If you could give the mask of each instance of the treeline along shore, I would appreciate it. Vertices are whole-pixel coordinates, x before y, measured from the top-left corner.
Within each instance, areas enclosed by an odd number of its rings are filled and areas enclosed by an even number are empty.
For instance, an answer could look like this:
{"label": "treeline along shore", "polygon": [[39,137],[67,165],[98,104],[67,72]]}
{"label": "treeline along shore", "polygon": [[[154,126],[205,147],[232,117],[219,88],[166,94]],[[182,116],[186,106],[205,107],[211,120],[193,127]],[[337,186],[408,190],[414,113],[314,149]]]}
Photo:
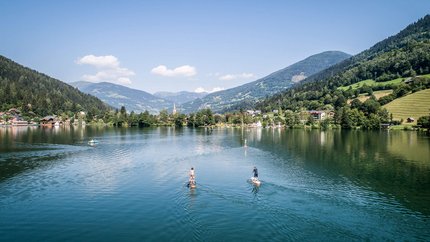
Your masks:
{"label": "treeline along shore", "polygon": [[[275,109],[268,112],[263,112],[260,110],[241,110],[234,112],[222,114],[214,113],[209,109],[203,109],[195,113],[187,114],[183,114],[175,111],[170,113],[166,110],[162,110],[159,114],[151,114],[147,111],[140,113],[128,112],[124,106],[119,110],[111,110],[107,111],[102,115],[90,115],[82,110],[69,116],[65,113],[40,117],[32,111],[22,112],[18,109],[14,108],[0,113],[0,126],[14,126],[37,125],[48,127],[65,126],[80,126],[84,125],[101,126],[130,127],[152,127],[156,126],[193,127],[221,127],[292,128],[339,129],[362,129],[366,130],[375,129],[429,130],[430,126],[430,115],[421,117],[416,120],[409,120],[403,121],[394,120],[387,110],[379,106],[376,101],[371,98],[361,104],[361,110],[357,109],[352,110],[347,107],[340,111],[328,110],[304,110],[298,111]],[[365,115],[365,112],[370,112],[372,115]],[[356,103],[350,105],[359,105]]]}

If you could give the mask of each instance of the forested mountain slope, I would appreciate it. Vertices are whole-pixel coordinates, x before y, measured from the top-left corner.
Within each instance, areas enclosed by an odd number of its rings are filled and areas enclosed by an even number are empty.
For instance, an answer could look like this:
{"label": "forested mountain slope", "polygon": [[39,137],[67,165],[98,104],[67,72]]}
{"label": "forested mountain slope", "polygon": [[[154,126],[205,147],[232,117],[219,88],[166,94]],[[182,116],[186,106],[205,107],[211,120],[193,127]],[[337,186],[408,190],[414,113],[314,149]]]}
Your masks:
{"label": "forested mountain slope", "polygon": [[0,56],[0,111],[12,108],[18,108],[22,111],[33,112],[41,116],[54,114],[58,115],[65,112],[70,112],[85,111],[94,114],[101,113],[110,109],[110,107],[97,98],[93,96],[86,94],[67,84],[58,80],[21,65],[3,56]]}
{"label": "forested mountain slope", "polygon": [[[338,87],[345,86],[365,80],[374,80],[378,82],[382,82],[402,77],[412,77],[425,74],[430,73],[430,16],[428,15],[408,26],[403,30],[397,34],[386,39],[376,44],[370,48],[340,63],[309,77],[299,84],[279,94],[269,98],[257,104],[256,108],[267,110],[278,108],[294,110],[307,109],[322,109],[333,108],[338,109],[345,106],[347,99],[356,97],[359,92],[350,89],[346,90],[339,89]],[[429,83],[425,80],[417,80],[410,83],[416,85],[411,89],[404,83],[386,88],[395,88],[394,93],[400,94],[404,92],[396,89],[404,89],[407,91],[416,90],[418,84],[418,88],[426,88]],[[366,92],[369,87],[365,87],[359,91]]]}

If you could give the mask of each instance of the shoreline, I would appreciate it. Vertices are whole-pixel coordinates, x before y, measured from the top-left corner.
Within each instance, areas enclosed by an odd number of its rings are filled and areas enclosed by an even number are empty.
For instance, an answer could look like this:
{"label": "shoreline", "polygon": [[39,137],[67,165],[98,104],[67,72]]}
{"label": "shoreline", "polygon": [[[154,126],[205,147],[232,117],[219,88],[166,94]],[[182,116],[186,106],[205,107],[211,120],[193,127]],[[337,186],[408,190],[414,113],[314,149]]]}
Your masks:
{"label": "shoreline", "polygon": [[[146,127],[132,126],[117,126],[110,124],[90,123],[85,124],[87,125],[67,125],[53,126],[49,126],[38,124],[19,125],[5,124],[0,124],[0,128],[6,128],[29,127],[56,128],[85,127],[87,126],[92,127],[106,127],[129,128],[134,128],[165,127],[171,127],[180,128],[184,127],[193,128],[204,128],[208,129],[221,128],[236,128],[259,129],[292,129],[315,130],[319,130],[323,131],[330,130],[366,130],[359,127],[348,129],[343,128],[339,125],[332,125],[327,128],[323,128],[319,126],[315,125],[302,125],[288,126],[284,125],[266,126],[256,126],[251,124],[247,125],[229,124],[221,123],[213,125],[193,127],[194,126],[186,126],[178,127],[174,125],[154,125]],[[394,125],[387,128],[381,128],[376,130],[380,130],[395,131],[393,130],[408,131],[429,132],[429,130],[424,128],[416,127],[416,125],[406,125],[402,124],[400,125]]]}

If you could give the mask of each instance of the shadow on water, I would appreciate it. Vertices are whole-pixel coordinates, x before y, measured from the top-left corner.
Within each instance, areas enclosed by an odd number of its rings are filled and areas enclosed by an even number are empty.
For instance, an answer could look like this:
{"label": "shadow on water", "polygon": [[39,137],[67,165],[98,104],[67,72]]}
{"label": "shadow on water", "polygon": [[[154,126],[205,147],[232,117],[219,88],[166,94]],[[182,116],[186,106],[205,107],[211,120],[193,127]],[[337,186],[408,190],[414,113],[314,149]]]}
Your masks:
{"label": "shadow on water", "polygon": [[[248,144],[261,149],[284,157],[274,162],[283,162],[290,159],[298,166],[317,174],[334,177],[345,177],[361,187],[369,188],[377,192],[383,193],[387,196],[392,196],[407,207],[415,211],[430,215],[430,163],[430,138],[419,133],[402,131],[394,132],[385,132],[336,130],[323,132],[318,130],[282,130],[274,131],[270,129],[256,129],[247,134]],[[278,164],[279,168],[283,168],[283,164]]]}
{"label": "shadow on water", "polygon": [[[59,154],[54,152],[50,149],[43,149],[44,151],[41,156],[34,156],[34,154],[27,154],[30,156],[12,157],[2,157],[0,160],[0,182],[7,179],[15,176],[26,171],[44,167],[52,165],[56,161],[65,156],[63,154]],[[34,152],[35,150],[31,151]]]}
{"label": "shadow on water", "polygon": [[54,165],[56,162],[70,153],[77,152],[90,148],[87,143],[87,137],[92,137],[99,136],[102,131],[97,129],[74,128],[72,127],[65,128],[61,127],[50,128],[36,127],[28,126],[30,127],[4,127],[0,128],[0,182],[4,180],[15,176],[27,171]]}
{"label": "shadow on water", "polygon": [[257,197],[260,187],[261,186],[257,186],[253,185],[252,190],[252,194],[255,196],[253,197]]}

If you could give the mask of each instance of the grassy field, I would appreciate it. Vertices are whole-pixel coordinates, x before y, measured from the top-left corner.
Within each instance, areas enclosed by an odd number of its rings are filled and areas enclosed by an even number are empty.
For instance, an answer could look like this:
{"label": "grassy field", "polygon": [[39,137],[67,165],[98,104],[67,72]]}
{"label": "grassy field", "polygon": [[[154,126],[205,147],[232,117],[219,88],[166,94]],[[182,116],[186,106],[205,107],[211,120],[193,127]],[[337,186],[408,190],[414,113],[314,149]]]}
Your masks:
{"label": "grassy field", "polygon": [[414,118],[415,120],[412,124],[416,124],[416,122],[419,117],[429,115],[430,111],[430,89],[426,89],[397,99],[383,106],[389,111],[389,112],[393,114],[393,119],[398,120],[403,119],[405,124],[407,118],[410,117]]}
{"label": "grassy field", "polygon": [[[377,100],[382,97],[390,94],[394,91],[392,90],[381,90],[379,91],[374,91],[373,94],[376,98]],[[362,102],[364,102],[371,97],[366,93],[358,95],[358,99]],[[351,103],[353,99],[348,99],[347,103],[349,104]]]}
{"label": "grassy field", "polygon": [[[407,78],[398,78],[389,81],[383,82],[377,82],[371,79],[366,80],[355,83],[347,86],[339,87],[337,88],[340,90],[348,90],[351,86],[352,90],[354,90],[360,88],[364,85],[371,86],[382,86],[392,84],[398,84]],[[427,75],[422,75],[419,77],[423,77],[430,78],[430,74],[425,74]]]}
{"label": "grassy field", "polygon": [[340,90],[348,90],[351,86],[352,90],[354,90],[360,88],[365,85],[370,86],[383,86],[391,84],[396,84],[400,83],[405,79],[403,78],[398,78],[396,79],[384,82],[377,82],[371,79],[366,80],[355,83],[354,84],[337,88]]}

